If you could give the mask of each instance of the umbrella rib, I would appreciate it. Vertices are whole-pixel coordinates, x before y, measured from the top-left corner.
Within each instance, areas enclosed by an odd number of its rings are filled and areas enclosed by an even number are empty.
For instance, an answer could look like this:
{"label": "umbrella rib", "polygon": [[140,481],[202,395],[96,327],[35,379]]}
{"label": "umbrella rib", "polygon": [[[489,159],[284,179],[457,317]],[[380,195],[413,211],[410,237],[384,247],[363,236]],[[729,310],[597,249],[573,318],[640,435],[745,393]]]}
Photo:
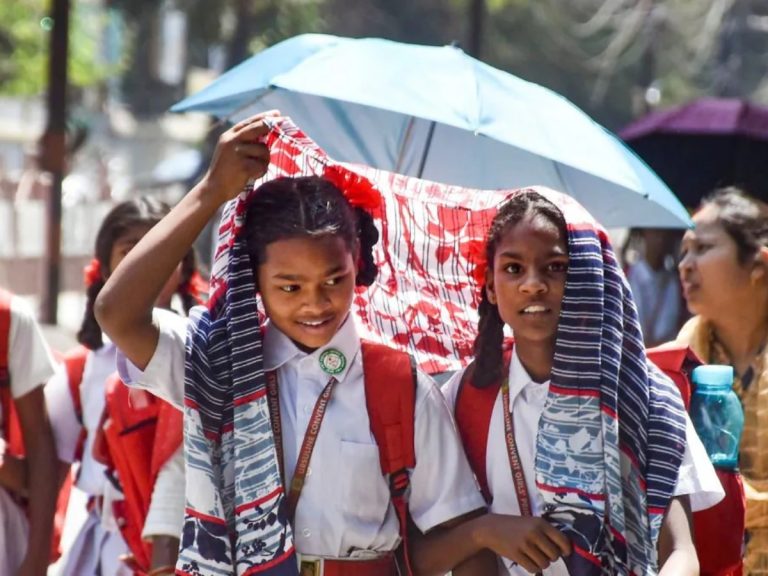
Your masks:
{"label": "umbrella rib", "polygon": [[423,173],[425,166],[427,157],[431,147],[431,144],[436,126],[436,121],[431,121],[426,141],[425,146],[420,163],[417,175],[418,178],[422,178]]}
{"label": "umbrella rib", "polygon": [[411,116],[408,122],[399,151],[397,160],[394,171],[399,173],[401,171],[406,149],[409,143],[412,136],[413,127],[414,127],[416,118],[413,116]]}

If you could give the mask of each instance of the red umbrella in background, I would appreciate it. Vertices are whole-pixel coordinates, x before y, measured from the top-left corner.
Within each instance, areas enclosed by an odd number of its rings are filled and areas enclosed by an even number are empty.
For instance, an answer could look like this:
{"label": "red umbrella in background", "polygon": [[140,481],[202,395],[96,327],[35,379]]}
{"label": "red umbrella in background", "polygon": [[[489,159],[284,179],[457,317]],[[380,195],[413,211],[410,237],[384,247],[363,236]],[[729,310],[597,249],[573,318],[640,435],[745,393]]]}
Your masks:
{"label": "red umbrella in background", "polygon": [[721,99],[707,98],[693,101],[687,104],[652,113],[634,122],[621,131],[620,135],[654,170],[669,186],[685,206],[695,207],[704,195],[719,186],[738,185],[754,196],[768,200],[768,107],[736,99]]}

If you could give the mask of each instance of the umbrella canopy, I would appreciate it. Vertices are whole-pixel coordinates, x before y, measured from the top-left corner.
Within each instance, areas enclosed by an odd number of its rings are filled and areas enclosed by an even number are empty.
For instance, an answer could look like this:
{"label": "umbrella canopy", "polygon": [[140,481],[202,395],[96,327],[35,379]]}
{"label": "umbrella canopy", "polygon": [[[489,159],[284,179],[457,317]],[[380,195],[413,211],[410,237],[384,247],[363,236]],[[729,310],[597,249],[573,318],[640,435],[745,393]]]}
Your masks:
{"label": "umbrella canopy", "polygon": [[758,197],[768,200],[768,107],[736,99],[717,99],[707,98],[647,115],[631,124],[621,131],[621,135],[630,145],[665,181],[686,205],[695,206],[705,194],[719,186],[738,185]]}
{"label": "umbrella canopy", "polygon": [[663,182],[617,139],[571,103],[554,92],[484,64],[455,47],[416,46],[379,39],[353,39],[309,33],[292,38],[259,53],[228,72],[200,92],[173,106],[173,112],[201,111],[236,120],[256,112],[275,108],[292,117],[303,130],[335,158],[439,182],[477,188],[504,188],[544,184],[570,194],[584,204],[607,226],[685,227],[690,223],[686,211]]}

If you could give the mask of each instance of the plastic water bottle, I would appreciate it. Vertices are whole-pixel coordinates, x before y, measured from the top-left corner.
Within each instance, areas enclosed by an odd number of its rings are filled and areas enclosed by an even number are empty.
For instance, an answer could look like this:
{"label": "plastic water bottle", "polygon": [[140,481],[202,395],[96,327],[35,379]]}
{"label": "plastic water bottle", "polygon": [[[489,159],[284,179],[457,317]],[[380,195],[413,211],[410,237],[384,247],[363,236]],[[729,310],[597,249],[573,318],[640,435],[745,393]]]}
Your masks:
{"label": "plastic water bottle", "polygon": [[724,365],[704,365],[694,369],[692,376],[694,388],[690,406],[690,418],[714,466],[719,468],[733,470],[737,469],[740,441],[744,425],[744,415],[740,400],[733,390],[733,367]]}

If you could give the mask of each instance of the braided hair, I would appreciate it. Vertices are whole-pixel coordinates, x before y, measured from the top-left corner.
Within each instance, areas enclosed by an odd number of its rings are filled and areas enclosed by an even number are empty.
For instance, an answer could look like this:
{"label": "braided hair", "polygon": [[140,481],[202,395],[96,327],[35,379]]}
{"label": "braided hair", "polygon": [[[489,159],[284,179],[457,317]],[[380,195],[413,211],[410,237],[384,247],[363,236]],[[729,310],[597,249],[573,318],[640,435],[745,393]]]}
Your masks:
{"label": "braided hair", "polygon": [[[140,226],[153,226],[170,212],[170,205],[156,198],[145,196],[123,202],[115,206],[104,218],[97,234],[94,255],[100,266],[100,274],[87,288],[87,300],[85,313],[77,337],[78,341],[93,351],[103,346],[103,333],[95,317],[93,308],[96,298],[103,287],[110,272],[112,250],[117,241],[131,229]],[[191,249],[182,262],[182,280],[178,292],[181,297],[186,313],[197,302],[188,282],[196,271],[196,255]]]}
{"label": "braided hair", "polygon": [[[527,218],[534,217],[543,217],[557,227],[562,237],[567,240],[567,228],[565,220],[559,209],[551,202],[533,190],[525,190],[510,197],[499,209],[490,226],[487,237],[485,255],[489,274],[493,274],[493,266],[497,248],[504,236],[515,226]],[[474,352],[475,360],[473,364],[472,383],[482,389],[499,381],[503,374],[504,366],[503,356],[504,324],[499,312],[497,305],[491,303],[488,297],[487,290],[484,286],[478,311],[479,315],[478,333],[474,343]]]}
{"label": "braided hair", "polygon": [[371,215],[363,209],[351,206],[342,193],[334,184],[318,176],[291,178],[279,178],[263,184],[252,197],[248,205],[245,219],[244,236],[253,267],[254,279],[258,287],[258,267],[266,261],[266,246],[273,242],[297,237],[317,237],[327,235],[339,235],[351,252],[359,248],[356,282],[357,286],[370,286],[377,276],[378,268],[374,260],[373,249],[380,236]]}

